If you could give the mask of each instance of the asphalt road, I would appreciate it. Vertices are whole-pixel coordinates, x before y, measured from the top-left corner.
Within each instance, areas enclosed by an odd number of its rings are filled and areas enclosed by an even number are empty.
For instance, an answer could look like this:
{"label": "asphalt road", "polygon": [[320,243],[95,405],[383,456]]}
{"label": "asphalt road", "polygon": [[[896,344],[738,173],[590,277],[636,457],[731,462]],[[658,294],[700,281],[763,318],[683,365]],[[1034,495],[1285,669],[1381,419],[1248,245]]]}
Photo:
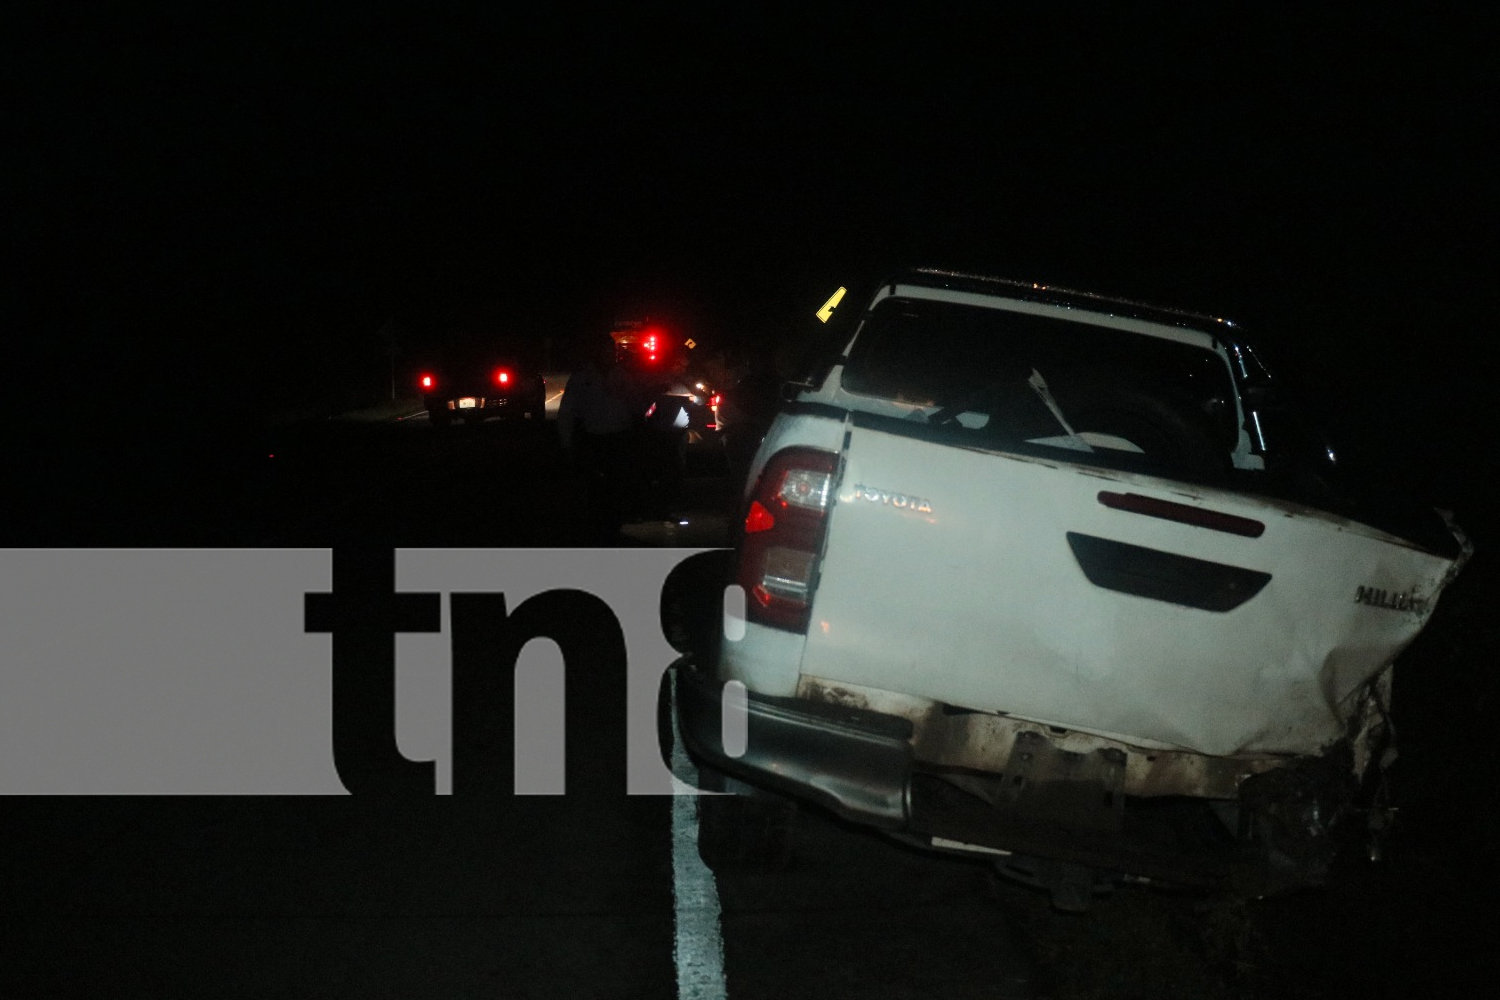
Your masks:
{"label": "asphalt road", "polygon": [[[349,799],[39,799],[9,808],[11,866],[5,899],[6,955],[0,987],[6,997],[131,995],[165,997],[675,997],[677,992],[670,801],[579,792],[485,804],[442,798],[423,805],[380,806]],[[737,876],[721,881],[724,995],[738,998],[847,995],[878,997],[1019,997],[1035,995],[1006,918],[973,868],[909,854],[891,844],[810,817],[802,826],[805,862],[772,878]]]}
{"label": "asphalt road", "polygon": [[[924,855],[818,815],[803,816],[794,864],[771,875],[740,871],[716,880],[696,856],[694,805],[667,797],[626,796],[603,765],[559,796],[443,797],[398,804],[351,797],[12,798],[5,803],[9,840],[0,903],[6,925],[0,996],[145,995],[160,997],[774,997],[823,995],[1005,997],[1033,996],[1030,966],[991,893],[984,868]],[[120,546],[314,547],[376,544],[397,547],[568,547],[585,544],[580,491],[559,449],[552,421],[435,428],[420,414],[401,419],[320,421],[267,434],[212,437],[172,448],[137,447],[112,469],[108,496],[74,495],[54,522],[58,537]],[[722,457],[710,446],[694,447],[686,483],[670,520],[632,523],[617,541],[619,547],[723,545],[729,493]],[[589,758],[606,762],[624,746],[619,714],[595,704],[582,707]]]}
{"label": "asphalt road", "polygon": [[[922,854],[811,812],[802,816],[794,861],[785,871],[708,873],[693,860],[694,810],[671,798],[631,797],[597,775],[559,796],[477,800],[456,796],[396,805],[362,798],[7,798],[0,996],[146,995],[160,997],[776,997],[1271,996],[1404,995],[1423,984],[1457,983],[1486,962],[1464,907],[1490,898],[1493,795],[1470,810],[1450,761],[1475,745],[1445,724],[1446,687],[1428,688],[1434,709],[1407,726],[1412,763],[1409,831],[1383,867],[1352,857],[1330,890],[1232,908],[1127,886],[1082,915],[1054,913],[1040,894],[995,879],[983,864]],[[89,465],[50,494],[45,516],[18,544],[91,546],[572,548],[586,545],[580,494],[549,422],[435,428],[422,417],[330,420],[265,433],[209,432],[158,443],[144,430],[127,450],[93,449]],[[720,456],[698,449],[672,520],[630,525],[618,547],[722,546],[732,494]],[[1416,656],[1410,677],[1462,676],[1462,663],[1482,654],[1494,632],[1475,631],[1494,582],[1477,563],[1473,582]],[[608,763],[621,745],[615,714],[603,710],[589,731],[590,758]]]}

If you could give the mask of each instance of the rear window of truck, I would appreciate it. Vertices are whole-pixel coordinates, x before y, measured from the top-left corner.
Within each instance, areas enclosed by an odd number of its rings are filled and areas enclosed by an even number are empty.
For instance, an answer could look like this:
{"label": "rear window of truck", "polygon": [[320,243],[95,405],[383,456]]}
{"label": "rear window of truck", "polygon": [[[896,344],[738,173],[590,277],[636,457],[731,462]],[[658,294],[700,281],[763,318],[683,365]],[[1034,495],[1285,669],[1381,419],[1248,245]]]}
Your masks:
{"label": "rear window of truck", "polygon": [[[1045,441],[1065,434],[1057,416],[1027,381],[1038,372],[1063,415],[1078,432],[1133,426],[1148,418],[1180,436],[1190,433],[1227,458],[1238,440],[1232,382],[1224,359],[1216,352],[1189,343],[1047,316],[929,300],[892,297],[879,302],[856,337],[841,382],[851,392],[940,411],[965,413],[964,427],[976,427],[999,443]],[[1109,416],[1102,411],[1108,408],[1132,410],[1134,417]]]}

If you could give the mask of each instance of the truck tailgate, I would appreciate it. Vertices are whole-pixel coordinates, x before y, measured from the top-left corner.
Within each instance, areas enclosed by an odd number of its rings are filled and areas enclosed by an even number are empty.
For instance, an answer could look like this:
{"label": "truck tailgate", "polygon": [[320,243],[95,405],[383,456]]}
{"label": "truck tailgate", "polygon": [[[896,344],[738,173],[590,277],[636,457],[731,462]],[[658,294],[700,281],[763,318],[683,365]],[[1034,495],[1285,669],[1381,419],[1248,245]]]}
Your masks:
{"label": "truck tailgate", "polygon": [[800,672],[808,676],[911,694],[966,708],[1002,712],[1058,726],[1088,730],[1141,745],[1182,748],[1206,754],[1311,753],[1344,733],[1361,686],[1380,673],[1423,627],[1456,561],[1335,515],[1225,490],[1206,489],[1144,475],[966,447],[938,446],[918,433],[855,418],[850,427],[837,499],[831,513],[824,564]]}

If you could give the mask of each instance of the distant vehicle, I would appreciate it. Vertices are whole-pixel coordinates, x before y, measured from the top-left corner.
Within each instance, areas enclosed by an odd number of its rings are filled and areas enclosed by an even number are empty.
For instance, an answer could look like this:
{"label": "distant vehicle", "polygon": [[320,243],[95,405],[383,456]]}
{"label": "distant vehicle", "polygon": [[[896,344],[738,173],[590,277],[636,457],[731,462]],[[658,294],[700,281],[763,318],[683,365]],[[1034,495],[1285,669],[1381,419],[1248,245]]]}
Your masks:
{"label": "distant vehicle", "polygon": [[[848,296],[841,287],[815,315],[826,324],[827,346],[774,418],[746,474],[734,579],[743,592],[744,614],[678,676],[678,714],[684,739],[709,782],[740,794],[701,799],[699,847],[713,864],[786,857],[799,800],[930,849],[990,859],[1000,872],[1049,888],[1058,907],[1075,911],[1120,878],[1257,895],[1320,883],[1340,845],[1377,836],[1389,823],[1382,772],[1395,756],[1389,710],[1394,666],[1472,551],[1444,512],[1363,500],[1340,478],[1334,453],[1233,322],[1003,279],[916,268]],[[749,713],[739,747],[727,750],[721,696],[732,681]]]}
{"label": "distant vehicle", "polygon": [[617,345],[617,360],[647,389],[648,409],[644,415],[647,427],[665,432],[676,431],[682,439],[683,448],[707,446],[719,448],[719,392],[694,370],[687,357],[694,343],[671,330],[663,323],[646,317],[619,321],[611,333]]}
{"label": "distant vehicle", "polygon": [[610,334],[616,342],[617,360],[631,367],[643,370],[668,370],[679,360],[681,349],[677,337],[668,332],[665,326],[649,317],[617,321]]}
{"label": "distant vehicle", "polygon": [[540,369],[523,353],[503,346],[491,348],[479,343],[448,348],[436,363],[419,371],[417,383],[433,426],[444,427],[457,418],[472,424],[496,417],[536,421],[545,420],[546,388]]}
{"label": "distant vehicle", "polygon": [[692,442],[713,440],[719,429],[718,411],[721,397],[713,388],[701,381],[693,381],[690,376],[682,376],[657,385],[646,414],[648,423],[688,432],[686,436]]}

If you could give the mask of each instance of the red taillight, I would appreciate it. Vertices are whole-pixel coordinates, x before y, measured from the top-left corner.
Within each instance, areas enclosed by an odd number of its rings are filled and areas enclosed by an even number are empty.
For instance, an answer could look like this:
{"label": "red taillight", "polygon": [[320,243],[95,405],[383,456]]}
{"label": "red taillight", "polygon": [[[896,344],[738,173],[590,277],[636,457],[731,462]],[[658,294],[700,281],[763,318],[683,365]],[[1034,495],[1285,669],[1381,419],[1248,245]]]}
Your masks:
{"label": "red taillight", "polygon": [[833,483],[837,454],[808,448],[790,448],[776,454],[768,462],[757,483],[748,508],[740,548],[737,580],[747,595],[747,615],[751,621],[796,632],[806,632],[828,514],[834,499]]}
{"label": "red taillight", "polygon": [[721,397],[718,393],[711,396],[709,403],[710,407],[717,408],[721,405]]}
{"label": "red taillight", "polygon": [[759,500],[752,500],[745,521],[744,528],[745,534],[754,534],[774,529],[776,521],[773,515],[763,506]]}
{"label": "red taillight", "polygon": [[510,376],[509,372],[504,370],[497,370],[495,374],[496,383],[503,385],[509,384]]}
{"label": "red taillight", "polygon": [[433,388],[435,384],[435,380],[433,376],[429,374],[425,374],[420,377],[420,384],[423,389],[429,389]]}

